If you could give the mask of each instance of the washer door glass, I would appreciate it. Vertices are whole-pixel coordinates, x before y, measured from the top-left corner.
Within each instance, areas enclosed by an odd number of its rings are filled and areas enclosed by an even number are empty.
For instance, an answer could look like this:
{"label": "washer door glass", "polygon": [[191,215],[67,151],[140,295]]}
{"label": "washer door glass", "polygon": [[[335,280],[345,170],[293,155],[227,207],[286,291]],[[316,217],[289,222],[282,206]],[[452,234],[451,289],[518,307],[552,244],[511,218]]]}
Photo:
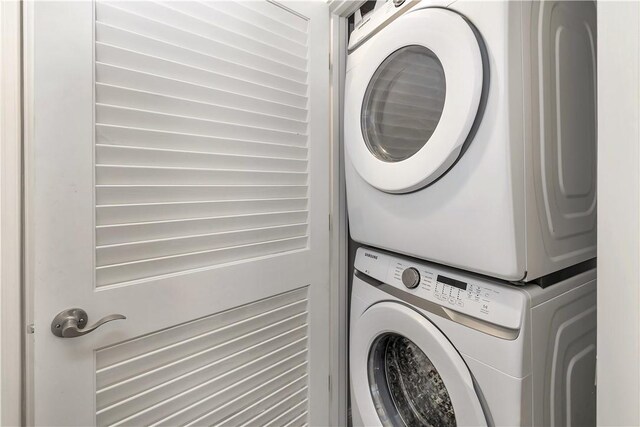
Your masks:
{"label": "washer door glass", "polygon": [[362,111],[361,124],[365,142],[369,150],[379,159],[386,162],[396,162],[405,160],[415,154],[428,142],[440,120],[445,102],[446,86],[444,69],[440,61],[431,50],[423,46],[411,45],[402,48],[394,52],[381,64],[372,77],[365,93]]}
{"label": "washer door glass", "polygon": [[416,344],[404,336],[389,333],[378,338],[374,343],[369,354],[368,371],[370,388],[376,410],[384,426],[456,426],[456,419],[453,406],[447,389],[440,375],[430,360]]}

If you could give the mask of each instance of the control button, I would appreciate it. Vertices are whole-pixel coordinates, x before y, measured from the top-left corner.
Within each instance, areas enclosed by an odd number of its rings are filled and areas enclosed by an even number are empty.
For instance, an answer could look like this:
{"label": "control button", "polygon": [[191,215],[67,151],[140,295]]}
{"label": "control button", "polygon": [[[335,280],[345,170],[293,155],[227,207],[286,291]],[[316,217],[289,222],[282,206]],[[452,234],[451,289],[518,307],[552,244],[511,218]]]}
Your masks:
{"label": "control button", "polygon": [[456,301],[454,297],[451,297],[448,299],[449,303],[454,304],[455,304],[455,300]]}
{"label": "control button", "polygon": [[402,282],[406,287],[411,289],[415,288],[419,285],[420,281],[420,274],[416,268],[411,267],[404,270],[402,274]]}
{"label": "control button", "polygon": [[464,302],[462,300],[458,300],[457,303],[458,306],[463,307],[464,307]]}

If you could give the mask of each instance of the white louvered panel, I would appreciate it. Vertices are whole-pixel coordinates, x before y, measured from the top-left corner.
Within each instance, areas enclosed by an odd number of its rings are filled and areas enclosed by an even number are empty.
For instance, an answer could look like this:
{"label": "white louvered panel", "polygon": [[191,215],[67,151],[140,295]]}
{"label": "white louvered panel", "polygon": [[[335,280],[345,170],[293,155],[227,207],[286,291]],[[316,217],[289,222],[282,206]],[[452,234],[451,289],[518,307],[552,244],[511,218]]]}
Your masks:
{"label": "white louvered panel", "polygon": [[307,194],[306,185],[187,185],[99,185],[96,189],[96,201],[98,205],[144,203],[179,202],[221,200],[239,200],[263,198],[304,198]]}
{"label": "white louvered panel", "polygon": [[306,32],[306,20],[302,19],[297,15],[289,11],[282,8],[272,8],[268,2],[239,2],[246,8],[254,11],[262,16],[267,16],[273,21],[281,23],[289,29],[293,29],[300,32]]}
{"label": "white louvered panel", "polygon": [[97,135],[102,144],[129,146],[164,149],[180,149],[188,151],[213,152],[221,154],[250,155],[254,156],[277,157],[296,159],[307,159],[307,151],[306,147],[240,140],[227,138],[218,138],[199,135],[125,127],[106,125],[97,125]]}
{"label": "white louvered panel", "polygon": [[[196,133],[227,138],[234,138],[275,143],[286,143],[298,146],[305,146],[307,139],[307,135],[300,132],[296,129],[284,130],[254,126],[250,120],[244,124],[219,121],[215,115],[208,118],[195,117],[182,115],[103,104],[96,104],[96,121],[100,124],[108,124],[124,126],[143,127],[172,132]],[[122,104],[126,104],[129,100],[123,100]]]}
{"label": "white louvered panel", "polygon": [[205,119],[215,118],[216,121],[220,121],[230,124],[236,124],[245,125],[250,122],[253,127],[260,127],[303,134],[308,130],[306,120],[296,120],[271,114],[259,113],[236,108],[224,107],[206,102],[189,100],[185,99],[186,94],[180,94],[180,97],[174,96],[160,95],[156,93],[129,89],[98,83],[96,87],[96,102],[101,105],[117,105],[140,110],[160,112],[180,116]]}
{"label": "white louvered panel", "polygon": [[265,426],[272,427],[277,427],[284,426],[282,427],[308,426],[307,419],[308,412],[300,408],[304,408],[304,402],[296,407],[292,408],[288,411],[276,419],[269,422],[265,424]]}
{"label": "white louvered panel", "polygon": [[[193,420],[188,413],[176,413],[156,425],[173,426],[177,424],[189,426],[215,425],[238,412],[249,402],[260,399],[261,396],[271,394],[283,388],[287,388],[298,387],[305,382],[307,364],[303,357],[304,353],[300,352],[276,364],[280,375],[265,382],[260,373],[256,374],[254,380],[256,381],[247,382],[247,386],[242,388],[246,391],[224,406],[209,405],[210,409],[206,414]],[[290,364],[295,367],[287,369]]]}
{"label": "white louvered panel", "polygon": [[[247,6],[246,2],[236,2],[227,5],[220,2],[210,2],[208,6],[225,15],[225,18],[230,15],[236,19],[231,21],[223,20],[229,25],[234,24],[238,21],[244,22],[251,26],[256,27],[257,30],[265,30],[275,35],[289,40],[301,46],[306,46],[306,28],[303,24],[300,27],[288,25],[283,25],[282,21],[277,19],[273,19],[270,14],[261,13],[256,11],[252,8]],[[295,18],[294,22],[299,22]],[[280,43],[276,42],[274,44],[278,45]],[[286,18],[290,17],[287,14]]]}
{"label": "white louvered panel", "polygon": [[192,2],[97,2],[95,12],[96,227],[96,286],[101,287],[306,248],[308,243],[308,143],[307,20],[272,3]]}
{"label": "white louvered panel", "polygon": [[110,165],[116,164],[125,165],[179,167],[229,169],[267,171],[306,172],[307,166],[307,160],[266,157],[258,157],[242,155],[216,154],[204,152],[187,151],[160,149],[109,145],[97,144],[96,149],[96,159],[98,163]]}
{"label": "white louvered panel", "polygon": [[240,411],[225,420],[219,425],[236,426],[260,426],[265,425],[266,421],[275,414],[281,412],[285,413],[289,410],[296,411],[300,411],[300,409],[306,409],[307,403],[307,388],[298,389],[295,382],[289,386],[279,390],[264,398],[250,407]]}
{"label": "white louvered panel", "polygon": [[125,85],[132,85],[141,90],[153,93],[162,93],[169,96],[181,97],[205,103],[216,104],[223,104],[232,108],[247,109],[260,113],[289,117],[296,120],[305,120],[307,115],[304,108],[289,105],[279,102],[263,99],[253,96],[245,95],[208,87],[204,85],[186,82],[160,76],[150,73],[99,63],[95,66],[98,79],[106,85],[117,87]]}
{"label": "white louvered panel", "polygon": [[215,23],[221,28],[234,33],[238,33],[255,40],[260,40],[272,46],[276,46],[299,57],[304,57],[307,53],[305,27],[300,31],[283,26],[280,21],[265,20],[263,14],[259,19],[255,19],[255,12],[247,9],[240,5],[234,4],[219,5],[218,3],[211,3],[207,7],[199,3],[180,2],[171,5],[193,15],[207,18],[220,17]]}
{"label": "white louvered panel", "polygon": [[231,245],[224,248],[195,251],[194,252],[120,263],[96,267],[97,282],[104,286],[182,271],[198,269],[214,265],[290,251],[306,247],[307,235],[303,236],[278,240],[260,241],[242,245]]}
{"label": "white louvered panel", "polygon": [[[156,55],[139,53],[140,50],[151,51],[144,46],[136,47],[138,50],[130,50],[98,42],[96,46],[96,54],[97,64],[109,64],[137,72],[155,74],[163,77],[224,91],[237,95],[250,96],[299,108],[305,108],[307,100],[306,93],[298,89],[299,83],[253,69],[247,69],[232,63],[225,63],[209,56],[199,57],[197,53],[187,52],[188,58],[165,59],[168,57],[178,57],[175,50],[179,53],[184,53],[182,48],[171,46],[162,45]],[[133,33],[126,36],[132,38],[138,37]]]}
{"label": "white louvered panel", "polygon": [[118,165],[96,165],[96,177],[98,184],[219,184],[252,184],[256,185],[263,184],[301,185],[306,184],[307,172],[271,172],[248,170],[229,170],[210,168],[165,167]]}
{"label": "white louvered panel", "polygon": [[[206,391],[206,386],[216,381],[220,387],[226,387],[242,379],[242,375],[249,376],[281,360],[305,351],[306,327],[297,327],[284,332],[280,331],[295,324],[302,316],[290,320],[277,322],[274,326],[263,327],[258,332],[264,332],[268,337],[258,339],[257,332],[246,333],[249,338],[242,337],[239,342],[232,345],[220,344],[212,346],[220,352],[214,352],[207,349],[199,351],[195,356],[186,356],[181,359],[172,360],[167,366],[161,365],[148,372],[136,372],[132,378],[128,378],[98,391],[98,415],[111,413],[113,418],[134,414],[153,406],[158,402],[165,401],[179,411],[175,401],[188,396],[180,395],[185,391],[193,390],[194,396],[199,392]],[[153,417],[164,416],[156,411]],[[250,337],[256,343],[249,346]],[[122,395],[123,391],[130,394]]]}
{"label": "white louvered panel", "polygon": [[98,425],[267,425],[271,423],[282,426],[292,421],[305,424],[307,411],[307,358],[307,288],[305,287],[96,351],[96,420]]}
{"label": "white louvered panel", "polygon": [[98,205],[97,212],[97,225],[129,223],[133,222],[150,221],[197,218],[271,212],[277,212],[303,210],[307,209],[307,198],[288,198],[282,199],[269,198],[265,199],[231,200],[153,203],[106,205]]}
{"label": "white louvered panel", "polygon": [[307,211],[292,211],[288,212],[281,212],[226,216],[203,218],[196,218],[107,225],[97,226],[97,245],[103,245],[117,243],[137,242],[145,240],[152,240],[164,238],[186,236],[226,231],[239,230],[269,226],[307,223],[308,215]]}
{"label": "white louvered panel", "polygon": [[[289,78],[304,83],[306,79],[306,55],[297,56],[277,47],[243,37],[228,31],[217,31],[215,24],[218,17],[213,16],[209,22],[191,18],[166,4],[133,1],[127,2],[99,3],[96,9],[98,21],[112,27],[134,32],[148,38],[226,60],[245,67],[261,69],[268,73]],[[267,10],[279,7],[265,2]],[[294,19],[302,21],[306,28],[306,21],[293,15]],[[104,41],[111,42],[112,38]]]}
{"label": "white louvered panel", "polygon": [[251,244],[256,241],[267,240],[278,240],[292,238],[305,234],[307,229],[307,224],[298,224],[227,232],[157,240],[132,243],[97,246],[97,266],[103,266],[135,260],[161,257],[179,254],[187,254],[204,250],[229,247],[237,245]]}
{"label": "white louvered panel", "polygon": [[241,412],[225,421],[222,425],[233,426],[261,426],[266,425],[270,417],[282,412],[281,417],[289,412],[296,414],[305,413],[308,405],[307,398],[307,389],[305,388],[286,395],[289,391],[282,390],[269,397],[254,410]]}

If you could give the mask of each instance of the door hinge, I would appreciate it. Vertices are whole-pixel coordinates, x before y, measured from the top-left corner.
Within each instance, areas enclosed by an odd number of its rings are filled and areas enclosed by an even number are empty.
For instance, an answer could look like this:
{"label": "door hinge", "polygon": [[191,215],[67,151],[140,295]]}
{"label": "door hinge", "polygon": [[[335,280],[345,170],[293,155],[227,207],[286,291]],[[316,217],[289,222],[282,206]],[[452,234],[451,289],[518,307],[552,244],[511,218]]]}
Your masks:
{"label": "door hinge", "polygon": [[332,378],[330,374],[328,377],[328,390],[331,395],[332,392]]}
{"label": "door hinge", "polygon": [[26,333],[29,334],[34,334],[35,332],[35,328],[33,322],[32,324],[28,324],[26,327]]}
{"label": "door hinge", "polygon": [[330,212],[328,216],[329,226],[328,224],[329,231],[332,231],[332,215]]}

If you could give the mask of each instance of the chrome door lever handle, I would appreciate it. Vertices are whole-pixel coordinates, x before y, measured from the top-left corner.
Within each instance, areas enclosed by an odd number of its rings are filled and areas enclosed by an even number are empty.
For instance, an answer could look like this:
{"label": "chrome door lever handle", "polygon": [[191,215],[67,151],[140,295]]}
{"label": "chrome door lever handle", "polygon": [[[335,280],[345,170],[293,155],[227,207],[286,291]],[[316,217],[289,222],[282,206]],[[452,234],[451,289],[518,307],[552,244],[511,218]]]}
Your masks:
{"label": "chrome door lever handle", "polygon": [[93,331],[104,324],[113,320],[126,319],[125,315],[117,314],[108,315],[99,320],[93,325],[89,327],[86,327],[88,320],[88,315],[83,309],[75,308],[65,310],[56,315],[51,324],[51,331],[55,336],[63,338],[70,338],[85,335]]}

